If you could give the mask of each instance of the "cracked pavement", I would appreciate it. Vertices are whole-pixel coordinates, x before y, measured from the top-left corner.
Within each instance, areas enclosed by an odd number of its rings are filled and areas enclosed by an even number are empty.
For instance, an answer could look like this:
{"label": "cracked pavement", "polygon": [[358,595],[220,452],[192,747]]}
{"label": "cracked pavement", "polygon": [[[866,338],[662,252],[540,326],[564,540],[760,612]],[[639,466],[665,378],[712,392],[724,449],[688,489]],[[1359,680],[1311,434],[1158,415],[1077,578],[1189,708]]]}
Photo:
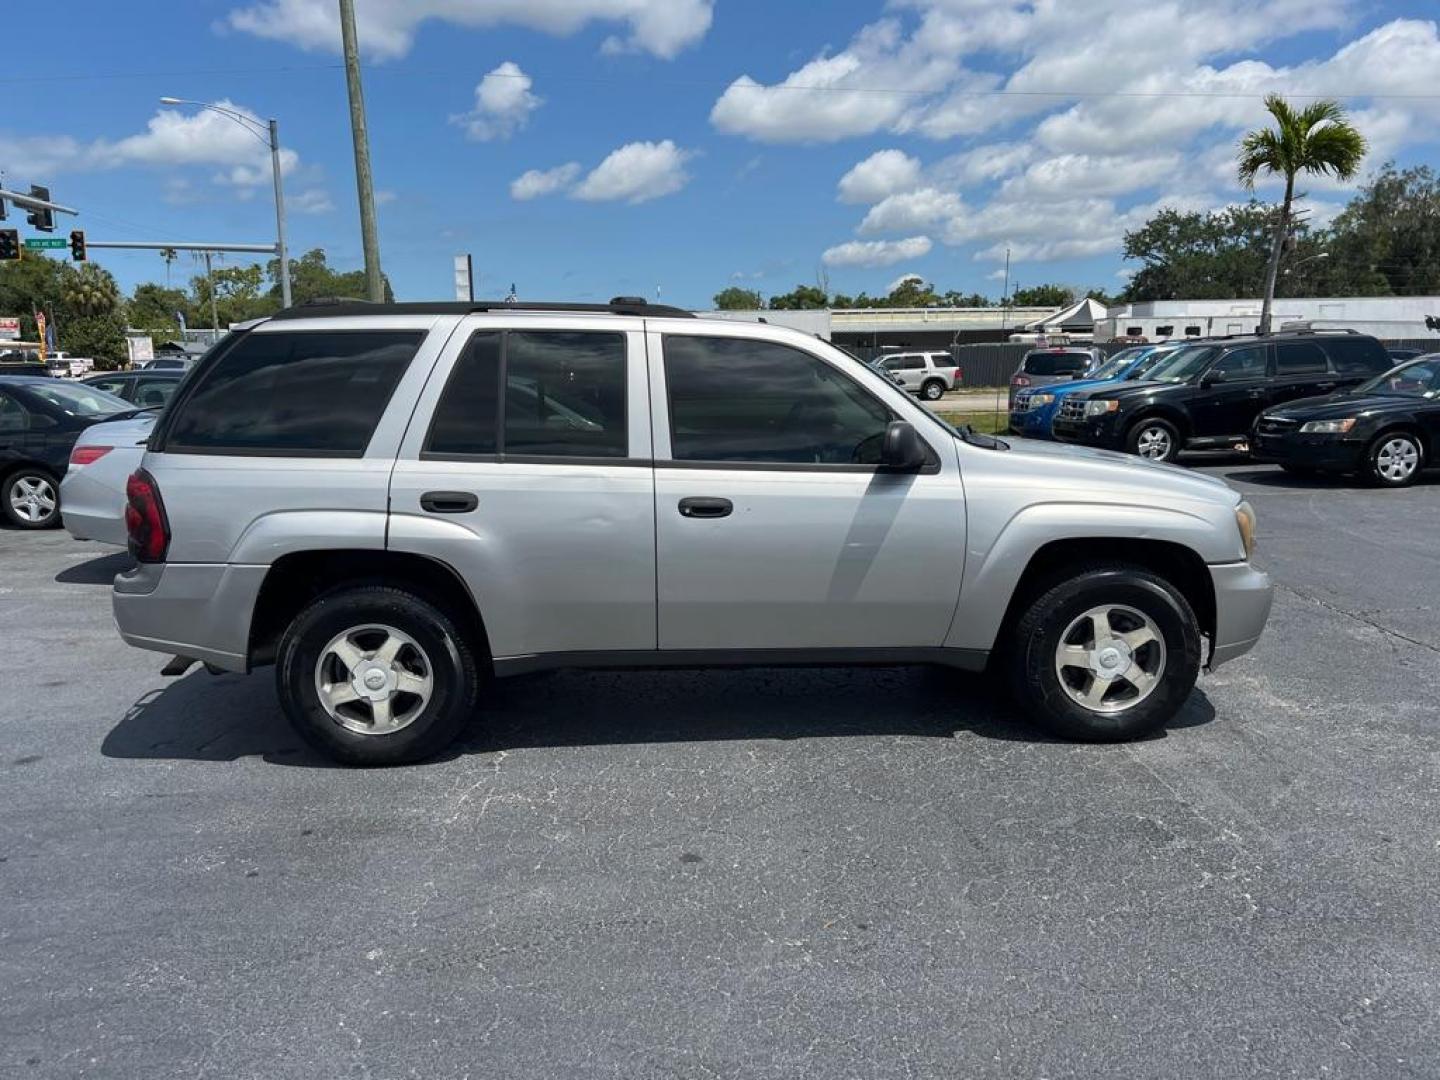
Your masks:
{"label": "cracked pavement", "polygon": [[7,1077],[867,1077],[1430,1077],[1440,1073],[1440,613],[1440,479],[1406,492],[1369,491],[1225,461],[1204,466],[1244,490],[1260,514],[1260,560],[1280,585],[1273,620],[1258,650],[1207,678],[1166,735],[1126,747],[1072,746],[1037,737],[974,679],[925,669],[557,674],[502,683],[480,726],[457,752],[433,764],[379,772],[332,769],[309,754],[281,720],[270,673],[161,679],[162,657],[125,648],[109,622],[107,581],[124,559],[56,533],[0,532],[0,617],[7,653],[0,704],[0,1075]]}

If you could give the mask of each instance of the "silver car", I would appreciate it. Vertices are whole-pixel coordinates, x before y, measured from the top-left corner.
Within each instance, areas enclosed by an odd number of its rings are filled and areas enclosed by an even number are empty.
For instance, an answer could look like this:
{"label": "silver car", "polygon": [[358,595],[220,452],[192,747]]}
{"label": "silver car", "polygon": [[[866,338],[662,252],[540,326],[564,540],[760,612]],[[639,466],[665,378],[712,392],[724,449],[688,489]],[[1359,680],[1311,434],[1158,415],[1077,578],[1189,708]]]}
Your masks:
{"label": "silver car", "polygon": [[1199,672],[1246,653],[1261,633],[1272,601],[1268,578],[1251,565],[1254,513],[1221,481],[1120,455],[993,439],[953,429],[884,377],[819,339],[776,326],[710,321],[630,299],[605,305],[351,304],[294,308],[233,336],[199,365],[158,423],[127,490],[130,546],[140,564],[114,582],[114,614],[128,643],[178,656],[169,673],[195,662],[234,672],[274,663],[281,704],[303,737],[337,760],[377,765],[431,756],[457,735],[496,676],[568,667],[927,663],[994,673],[1009,680],[1027,718],[1066,738],[1129,739],[1163,726],[1186,701]]}
{"label": "silver car", "polygon": [[60,486],[61,515],[65,527],[74,538],[124,546],[128,543],[124,519],[126,485],[131,474],[140,466],[146,442],[158,416],[158,412],[145,412],[131,418],[94,425],[83,432],[72,449],[68,467]]}
{"label": "silver car", "polygon": [[1018,394],[1042,386],[1089,377],[1104,363],[1105,356],[1101,349],[1085,346],[1058,346],[1035,349],[1026,353],[1010,380],[1009,407],[1013,412]]}

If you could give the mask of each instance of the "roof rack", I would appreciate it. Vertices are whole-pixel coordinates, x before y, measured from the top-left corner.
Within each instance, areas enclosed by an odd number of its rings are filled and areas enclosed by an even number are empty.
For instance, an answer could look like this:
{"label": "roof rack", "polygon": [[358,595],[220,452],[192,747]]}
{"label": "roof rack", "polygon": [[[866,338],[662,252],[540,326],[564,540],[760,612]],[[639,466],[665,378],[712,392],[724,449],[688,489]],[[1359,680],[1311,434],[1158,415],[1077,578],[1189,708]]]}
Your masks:
{"label": "roof rack", "polygon": [[673,306],[652,304],[642,298],[620,296],[601,304],[512,301],[507,300],[489,301],[419,302],[378,303],[359,299],[338,297],[313,299],[286,308],[271,317],[276,320],[375,315],[460,315],[492,312],[555,313],[596,313],[629,316],[695,318],[693,312]]}

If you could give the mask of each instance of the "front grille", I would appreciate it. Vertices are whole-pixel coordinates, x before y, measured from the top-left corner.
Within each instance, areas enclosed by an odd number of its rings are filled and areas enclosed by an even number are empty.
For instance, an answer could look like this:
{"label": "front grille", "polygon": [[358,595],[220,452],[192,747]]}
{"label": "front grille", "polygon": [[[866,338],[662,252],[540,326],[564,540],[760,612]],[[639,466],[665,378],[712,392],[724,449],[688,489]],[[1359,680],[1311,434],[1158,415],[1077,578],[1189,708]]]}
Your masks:
{"label": "front grille", "polygon": [[1084,419],[1086,406],[1084,401],[1066,399],[1062,401],[1057,416],[1059,420],[1079,421]]}
{"label": "front grille", "polygon": [[1275,417],[1262,417],[1257,424],[1257,429],[1261,434],[1276,435],[1286,434],[1296,429],[1299,421]]}
{"label": "front grille", "polygon": [[1012,403],[1011,409],[1015,412],[1022,413],[1029,411],[1031,404],[1031,395],[1027,393],[1016,396]]}

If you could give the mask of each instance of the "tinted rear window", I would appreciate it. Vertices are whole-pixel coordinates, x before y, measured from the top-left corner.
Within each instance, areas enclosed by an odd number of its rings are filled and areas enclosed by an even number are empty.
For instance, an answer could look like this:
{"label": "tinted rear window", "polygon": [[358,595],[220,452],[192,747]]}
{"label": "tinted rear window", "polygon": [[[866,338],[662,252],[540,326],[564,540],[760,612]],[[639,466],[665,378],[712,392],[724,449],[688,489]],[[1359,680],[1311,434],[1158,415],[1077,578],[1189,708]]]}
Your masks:
{"label": "tinted rear window", "polygon": [[1070,375],[1085,370],[1091,358],[1089,354],[1077,352],[1057,353],[1053,352],[1029,353],[1025,358],[1023,365],[1024,373],[1036,376],[1047,376]]}
{"label": "tinted rear window", "polygon": [[164,443],[169,452],[225,452],[269,455],[362,456],[400,378],[425,337],[424,332],[356,331],[252,333],[241,339],[201,376],[179,408]]}
{"label": "tinted rear window", "polygon": [[1395,362],[1376,339],[1360,336],[1336,336],[1325,338],[1322,343],[1325,350],[1329,353],[1336,372],[1344,374],[1381,374]]}

